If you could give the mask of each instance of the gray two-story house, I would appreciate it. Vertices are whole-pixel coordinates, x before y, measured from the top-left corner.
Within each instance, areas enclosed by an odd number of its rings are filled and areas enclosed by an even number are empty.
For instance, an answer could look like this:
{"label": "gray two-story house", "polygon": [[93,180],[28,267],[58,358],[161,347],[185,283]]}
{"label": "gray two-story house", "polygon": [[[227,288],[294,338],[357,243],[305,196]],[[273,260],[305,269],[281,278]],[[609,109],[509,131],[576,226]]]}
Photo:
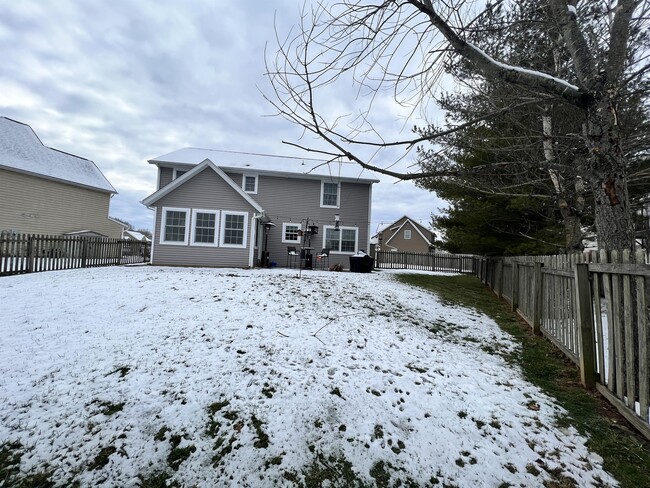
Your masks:
{"label": "gray two-story house", "polygon": [[349,266],[349,256],[369,248],[372,185],[379,180],[353,163],[330,163],[314,160],[226,151],[186,148],[150,160],[158,169],[157,191],[141,202],[155,211],[151,263],[159,265],[225,267],[248,267],[274,263],[278,266],[306,263],[288,252],[293,248],[304,256],[311,254],[313,267],[319,266],[316,256],[324,249],[329,249],[328,266],[341,263],[345,269]]}

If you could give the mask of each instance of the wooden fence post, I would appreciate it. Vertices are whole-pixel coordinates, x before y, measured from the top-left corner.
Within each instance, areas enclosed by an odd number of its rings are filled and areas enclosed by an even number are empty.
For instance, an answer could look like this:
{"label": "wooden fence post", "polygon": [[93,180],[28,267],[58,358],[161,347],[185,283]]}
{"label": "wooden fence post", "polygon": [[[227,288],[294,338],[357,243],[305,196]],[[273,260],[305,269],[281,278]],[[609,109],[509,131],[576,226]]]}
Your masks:
{"label": "wooden fence post", "polygon": [[536,335],[541,335],[542,308],[543,298],[543,281],[542,269],[543,263],[539,262],[535,262],[534,265],[532,289],[532,293],[534,301],[532,323],[533,333]]}
{"label": "wooden fence post", "polygon": [[512,311],[516,311],[518,307],[519,293],[519,264],[517,260],[513,260],[512,265]]}
{"label": "wooden fence post", "polygon": [[497,262],[496,272],[496,276],[495,291],[498,297],[501,298],[503,291],[503,260],[499,259]]}
{"label": "wooden fence post", "polygon": [[34,247],[33,236],[29,234],[27,236],[27,260],[28,258],[27,267],[27,272],[30,273],[34,271],[34,265],[33,261],[34,253]]}
{"label": "wooden fence post", "polygon": [[87,239],[82,237],[82,247],[81,266],[82,268],[86,268],[87,261],[88,245],[88,241]]}
{"label": "wooden fence post", "polygon": [[582,384],[588,389],[595,388],[596,379],[595,370],[595,356],[593,322],[593,312],[590,282],[589,281],[589,269],[587,263],[577,263],[574,268],[576,288],[576,299],[578,311],[577,315],[578,323],[578,330],[580,335],[579,348],[579,364]]}

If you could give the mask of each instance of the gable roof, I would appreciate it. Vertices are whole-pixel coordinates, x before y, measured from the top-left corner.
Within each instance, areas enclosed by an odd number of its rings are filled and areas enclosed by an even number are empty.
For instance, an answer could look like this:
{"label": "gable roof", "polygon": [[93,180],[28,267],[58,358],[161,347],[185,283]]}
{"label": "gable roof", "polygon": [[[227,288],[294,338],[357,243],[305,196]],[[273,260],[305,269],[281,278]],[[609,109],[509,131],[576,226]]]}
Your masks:
{"label": "gable roof", "polygon": [[[389,244],[388,243],[407,223],[411,224],[422,238],[430,245],[432,244],[431,239],[425,235],[427,234],[431,235],[432,231],[405,215],[398,219],[394,222],[390,224],[383,229],[378,232],[378,234],[382,233],[388,230],[392,231],[392,235],[385,241],[385,244]],[[401,220],[405,220],[399,225],[397,225]]]}
{"label": "gable roof", "polygon": [[97,167],[93,161],[44,146],[38,137],[29,125],[4,117],[0,117],[0,168],[38,176],[79,186],[91,188],[111,193],[118,193]]}
{"label": "gable roof", "polygon": [[156,164],[163,166],[196,165],[209,158],[217,166],[226,171],[239,172],[252,172],[271,175],[287,176],[308,179],[321,179],[328,177],[342,181],[365,183],[378,183],[379,181],[374,174],[354,163],[350,162],[335,161],[329,163],[325,160],[318,159],[223,150],[194,148],[188,147],[149,160],[149,164]]}
{"label": "gable roof", "polygon": [[171,192],[191,179],[205,169],[210,168],[235,190],[239,195],[259,212],[263,212],[262,207],[239,186],[231,178],[227,176],[225,172],[214,164],[211,160],[206,159],[189,171],[146,198],[140,202],[149,207],[158,200]]}
{"label": "gable roof", "polygon": [[149,242],[150,240],[148,237],[143,234],[139,232],[125,229],[123,232],[124,235],[129,236],[134,239],[138,241],[140,241]]}

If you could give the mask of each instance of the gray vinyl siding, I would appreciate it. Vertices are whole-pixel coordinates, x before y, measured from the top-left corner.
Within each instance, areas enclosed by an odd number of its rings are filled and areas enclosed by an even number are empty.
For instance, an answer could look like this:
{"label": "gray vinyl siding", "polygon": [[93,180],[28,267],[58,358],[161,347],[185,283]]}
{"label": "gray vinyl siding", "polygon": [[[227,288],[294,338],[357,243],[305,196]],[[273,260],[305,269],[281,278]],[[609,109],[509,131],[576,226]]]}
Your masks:
{"label": "gray vinyl siding", "polygon": [[[340,214],[340,226],[358,228],[358,248],[369,252],[368,243],[370,188],[369,184],[342,182],[340,188],[340,208],[320,208],[321,188],[321,180],[258,175],[258,193],[250,196],[265,210],[267,215],[275,225],[269,232],[268,245],[271,260],[282,266],[286,266],[287,247],[294,244],[282,243],[282,223],[299,223],[308,218],[319,227],[319,233],[311,240],[315,253],[319,253],[323,247],[324,233],[324,225],[334,225],[335,214]],[[345,268],[349,268],[349,257],[351,253],[331,254],[329,264],[341,263]],[[238,185],[242,185],[242,174],[228,174]],[[256,173],[252,169],[250,174]]]}
{"label": "gray vinyl siding", "polygon": [[12,229],[25,234],[34,234],[57,235],[83,230],[90,230],[112,238],[121,238],[122,225],[108,219],[111,193],[94,190],[21,173],[0,169],[0,231]]}
{"label": "gray vinyl siding", "polygon": [[159,189],[163,187],[172,182],[173,178],[173,169],[171,168],[163,167],[159,167]]}
{"label": "gray vinyl siding", "polygon": [[[251,223],[255,209],[239,194],[210,168],[207,168],[156,202],[155,245],[152,264],[159,265],[219,267],[244,267],[249,265],[250,246],[252,245],[252,237],[250,231]],[[191,218],[191,212],[193,208],[200,209],[240,211],[249,213],[246,227],[247,233],[247,245],[245,249],[237,249],[221,247],[209,247],[186,245],[169,245],[161,242],[163,234],[161,227],[163,219],[163,207],[181,208],[191,210],[187,218]]]}

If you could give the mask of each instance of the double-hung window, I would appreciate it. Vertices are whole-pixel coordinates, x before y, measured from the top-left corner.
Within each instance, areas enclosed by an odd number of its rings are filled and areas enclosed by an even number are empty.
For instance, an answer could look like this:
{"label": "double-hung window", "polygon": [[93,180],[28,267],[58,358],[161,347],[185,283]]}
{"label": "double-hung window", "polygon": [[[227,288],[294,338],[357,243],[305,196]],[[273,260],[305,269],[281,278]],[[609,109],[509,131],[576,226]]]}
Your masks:
{"label": "double-hung window", "polygon": [[410,240],[412,237],[412,231],[410,229],[406,229],[405,231],[404,229],[404,239],[406,240]]}
{"label": "double-hung window", "polygon": [[227,247],[244,248],[246,247],[248,214],[244,212],[222,211],[220,241],[220,246]]}
{"label": "double-hung window", "polygon": [[295,223],[283,223],[282,230],[282,242],[285,243],[295,244],[299,244],[301,239],[298,232],[300,228],[300,225]]}
{"label": "double-hung window", "polygon": [[358,228],[354,227],[341,227],[337,230],[332,226],[324,226],[324,233],[323,248],[329,248],[332,252],[349,253],[355,253],[358,249]]}
{"label": "double-hung window", "polygon": [[162,229],[161,244],[185,245],[188,243],[189,231],[189,209],[178,208],[163,207],[162,224]]}
{"label": "double-hung window", "polygon": [[244,174],[242,183],[243,189],[246,193],[255,194],[257,193],[258,183],[258,175],[250,175]]}
{"label": "double-hung window", "polygon": [[338,208],[340,200],[340,184],[336,182],[322,181],[321,186],[321,207],[334,208]]}
{"label": "double-hung window", "polygon": [[192,233],[190,241],[192,245],[201,246],[216,246],[218,242],[217,235],[219,212],[215,210],[193,209],[192,214]]}

